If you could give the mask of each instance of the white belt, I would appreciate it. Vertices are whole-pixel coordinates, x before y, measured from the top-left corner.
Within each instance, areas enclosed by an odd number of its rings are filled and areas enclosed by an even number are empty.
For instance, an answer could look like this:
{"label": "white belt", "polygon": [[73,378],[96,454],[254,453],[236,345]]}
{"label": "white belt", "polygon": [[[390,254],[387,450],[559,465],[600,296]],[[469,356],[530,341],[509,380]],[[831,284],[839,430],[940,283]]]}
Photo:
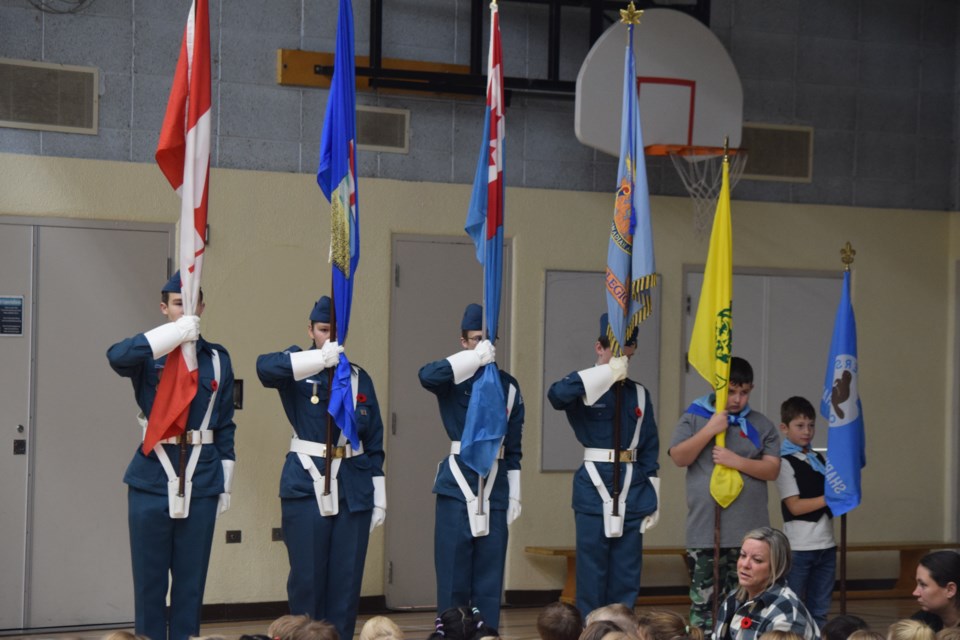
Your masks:
{"label": "white belt", "polygon": [[[330,480],[329,487],[330,493],[324,494],[325,479],[313,461],[313,457],[326,458],[326,444],[303,440],[294,436],[291,440],[290,451],[296,453],[301,464],[311,477],[320,515],[324,517],[335,516],[339,514],[339,487],[338,476],[343,458],[354,457],[363,453],[362,442],[355,451],[349,442],[341,431],[337,447],[332,447],[332,456],[330,460]],[[354,409],[356,409],[358,390],[358,370],[351,366],[351,387]]]}
{"label": "white belt", "polygon": [[[614,461],[615,450],[611,449],[591,448],[584,448],[584,461],[597,462],[605,462],[610,463]],[[637,461],[637,453],[636,449],[621,449],[619,459],[620,463],[632,463]]]}
{"label": "white belt", "polygon": [[[305,454],[314,457],[326,458],[327,444],[295,438],[291,438],[289,451],[299,454]],[[344,444],[331,447],[332,458],[350,458],[364,454],[362,441],[357,449],[354,449],[349,441],[345,441]]]}
{"label": "white belt", "polygon": [[[187,445],[213,444],[214,440],[214,432],[208,429],[202,430],[192,430],[186,431],[183,435]],[[175,436],[158,441],[158,444],[180,444],[180,438]],[[145,436],[145,428],[144,433]]]}
{"label": "white belt", "polygon": [[[461,452],[461,441],[451,441],[450,454],[453,455],[459,455]],[[500,446],[498,450],[497,457],[498,460],[503,459],[504,455],[504,447]]]}
{"label": "white belt", "polygon": [[[179,437],[163,439],[153,450],[162,466],[168,479],[168,513],[172,519],[183,519],[188,517],[192,494],[192,478],[199,461],[202,445],[214,443],[213,433],[208,429],[216,401],[221,377],[221,370],[219,352],[214,348],[211,352],[211,360],[214,376],[214,385],[206,411],[199,429],[187,431],[184,434],[192,448],[185,468],[183,496],[179,492],[180,480],[162,444],[179,444]],[[142,412],[138,418],[145,434],[147,426],[146,419]]]}
{"label": "white belt", "polygon": [[[630,465],[626,467],[618,502],[618,516],[613,516],[613,498],[609,493],[595,466],[595,462],[613,462],[613,450],[589,448],[585,448],[584,455],[584,467],[597,491],[602,503],[605,538],[618,538],[622,536],[625,516],[627,498],[632,484],[634,466]],[[621,454],[627,453],[633,458],[631,462],[636,460],[636,448],[638,444],[642,423],[642,417],[646,410],[646,402],[645,391],[639,383],[634,383],[639,411],[632,439],[627,449],[621,450]],[[592,459],[591,456],[603,456],[598,460]]]}

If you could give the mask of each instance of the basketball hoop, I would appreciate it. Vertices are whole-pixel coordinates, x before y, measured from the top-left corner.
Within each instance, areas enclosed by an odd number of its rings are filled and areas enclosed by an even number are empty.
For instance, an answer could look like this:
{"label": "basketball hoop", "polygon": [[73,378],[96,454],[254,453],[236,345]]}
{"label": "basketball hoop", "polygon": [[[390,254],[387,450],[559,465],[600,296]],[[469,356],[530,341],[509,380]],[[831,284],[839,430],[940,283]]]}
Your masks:
{"label": "basketball hoop", "polygon": [[[668,155],[670,158],[694,204],[693,226],[697,237],[702,238],[708,235],[716,208],[716,202],[721,188],[722,178],[723,147],[668,145],[652,145],[646,149],[647,155]],[[731,191],[742,176],[748,155],[746,149],[729,148],[728,153],[730,158],[729,175]]]}

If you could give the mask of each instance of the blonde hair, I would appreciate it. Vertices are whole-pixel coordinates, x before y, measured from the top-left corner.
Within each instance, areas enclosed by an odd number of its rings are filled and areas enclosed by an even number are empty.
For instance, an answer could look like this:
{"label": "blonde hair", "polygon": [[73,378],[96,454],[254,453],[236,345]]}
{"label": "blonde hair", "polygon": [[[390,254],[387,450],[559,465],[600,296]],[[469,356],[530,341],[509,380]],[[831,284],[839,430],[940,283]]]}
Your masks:
{"label": "blonde hair", "polygon": [[804,636],[791,631],[773,629],[758,636],[760,640],[804,640]]}
{"label": "blonde hair", "polygon": [[295,630],[289,640],[340,640],[338,631],[334,625],[324,620],[308,620],[307,622]]}
{"label": "blonde hair", "polygon": [[588,627],[593,623],[603,621],[609,621],[615,623],[622,631],[633,634],[637,626],[637,616],[634,610],[621,603],[614,603],[595,609],[588,614],[585,622]]}
{"label": "blonde hair", "polygon": [[936,636],[937,640],[960,640],[960,627],[946,627],[937,632]]}
{"label": "blonde hair", "polygon": [[917,620],[903,619],[891,624],[888,630],[887,640],[936,640],[936,633],[927,625]]}
{"label": "blonde hair", "polygon": [[284,615],[273,621],[268,628],[267,633],[272,639],[285,640],[291,640],[298,629],[310,622],[310,617],[306,615]]}
{"label": "blonde hair", "polygon": [[365,622],[361,629],[359,636],[359,640],[404,640],[404,634],[397,624],[389,618],[384,616],[374,616]]}
{"label": "blonde hair", "polygon": [[145,636],[136,634],[126,631],[114,631],[103,636],[102,640],[150,640]]}
{"label": "blonde hair", "polygon": [[673,611],[665,610],[651,610],[641,614],[638,619],[638,631],[640,635],[644,635],[650,640],[704,640],[704,632],[698,627],[689,625],[686,619]]}
{"label": "blonde hair", "polygon": [[[750,539],[766,543],[769,550],[770,576],[768,584],[764,585],[764,591],[770,588],[789,572],[791,560],[791,549],[787,537],[779,530],[769,527],[761,527],[750,531],[744,536],[743,541]],[[747,598],[747,592],[741,587],[737,588],[737,600],[743,600]]]}

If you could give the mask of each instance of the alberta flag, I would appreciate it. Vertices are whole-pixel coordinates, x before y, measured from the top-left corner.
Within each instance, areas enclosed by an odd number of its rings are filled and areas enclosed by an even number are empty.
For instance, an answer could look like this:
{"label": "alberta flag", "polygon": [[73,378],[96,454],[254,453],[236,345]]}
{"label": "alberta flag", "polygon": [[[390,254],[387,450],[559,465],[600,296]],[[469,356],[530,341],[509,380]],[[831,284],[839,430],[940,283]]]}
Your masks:
{"label": "alberta flag", "polygon": [[845,271],[841,299],[837,312],[827,365],[820,411],[828,423],[827,472],[825,478],[825,495],[827,504],[835,517],[849,512],[861,503],[861,469],[866,465],[864,423],[858,389],[858,367],[856,325],[850,295],[850,271]]}
{"label": "alberta flag", "polygon": [[[191,7],[184,31],[177,65],[155,156],[158,165],[171,185],[181,197],[181,208],[178,245],[184,315],[195,315],[198,303],[207,223],[209,166],[211,129],[211,66],[208,0],[196,0]],[[185,431],[190,406],[198,387],[198,367],[195,342],[186,342],[168,354],[152,408],[142,448],[143,454],[148,455],[160,440],[179,435]]]}
{"label": "alberta flag", "polygon": [[[465,230],[474,240],[478,261],[484,266],[484,311],[488,338],[494,343],[497,337],[502,281],[504,207],[503,186],[503,142],[505,130],[503,107],[503,76],[498,7],[496,3],[491,3],[491,26],[488,65],[487,99],[481,148]],[[489,473],[507,429],[506,401],[498,369],[494,362],[485,366],[478,381],[474,383],[461,442],[461,461],[484,477]]]}
{"label": "alberta flag", "polygon": [[[359,260],[359,213],[356,177],[356,116],[354,35],[352,8],[350,0],[340,0],[334,69],[321,139],[317,181],[324,195],[331,203],[330,260],[332,264],[332,296],[337,332],[331,337],[343,345],[347,339],[353,295],[354,276]],[[351,365],[342,353],[334,375],[328,410],[337,425],[355,448],[359,447],[351,383]]]}

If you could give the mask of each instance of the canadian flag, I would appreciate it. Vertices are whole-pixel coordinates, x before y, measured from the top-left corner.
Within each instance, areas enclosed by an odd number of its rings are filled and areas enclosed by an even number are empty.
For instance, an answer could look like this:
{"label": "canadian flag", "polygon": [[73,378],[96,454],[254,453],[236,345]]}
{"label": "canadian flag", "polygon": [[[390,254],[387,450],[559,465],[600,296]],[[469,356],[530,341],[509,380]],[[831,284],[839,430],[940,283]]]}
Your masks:
{"label": "canadian flag", "polygon": [[[181,198],[181,209],[178,244],[184,314],[195,315],[198,306],[207,214],[211,127],[211,66],[208,0],[194,0],[188,15],[170,95],[155,157],[162,172]],[[168,355],[151,412],[142,448],[144,454],[149,454],[160,440],[181,434],[185,431],[190,405],[196,394],[198,383],[196,342],[186,342]]]}

